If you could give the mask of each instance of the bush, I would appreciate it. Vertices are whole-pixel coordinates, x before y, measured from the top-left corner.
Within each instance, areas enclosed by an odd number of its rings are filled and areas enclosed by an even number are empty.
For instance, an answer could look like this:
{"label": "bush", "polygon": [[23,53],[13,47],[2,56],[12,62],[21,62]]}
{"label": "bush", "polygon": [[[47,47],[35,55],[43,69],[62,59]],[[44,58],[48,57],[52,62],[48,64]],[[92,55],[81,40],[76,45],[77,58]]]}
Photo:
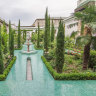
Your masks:
{"label": "bush", "polygon": [[36,43],[34,47],[36,50],[43,50],[43,46],[40,45],[39,49],[38,47],[37,49]]}
{"label": "bush", "polygon": [[51,74],[55,80],[96,80],[96,72],[92,72],[80,73],[69,73],[71,74],[68,73],[64,74],[66,73],[61,73],[61,74],[56,72],[49,63],[49,61],[48,63],[44,56],[41,57],[46,66]]}
{"label": "bush", "polygon": [[96,66],[96,51],[92,50],[90,52],[89,65],[89,67],[92,68],[95,66]]}
{"label": "bush", "polygon": [[69,48],[73,48],[75,45],[75,40],[71,39],[70,37],[66,37],[65,40],[65,48],[68,49]]}
{"label": "bush", "polygon": [[12,67],[16,59],[16,57],[14,57],[11,61],[7,67],[4,71],[3,74],[0,74],[0,81],[1,81],[5,80],[7,76],[10,71],[10,70]]}

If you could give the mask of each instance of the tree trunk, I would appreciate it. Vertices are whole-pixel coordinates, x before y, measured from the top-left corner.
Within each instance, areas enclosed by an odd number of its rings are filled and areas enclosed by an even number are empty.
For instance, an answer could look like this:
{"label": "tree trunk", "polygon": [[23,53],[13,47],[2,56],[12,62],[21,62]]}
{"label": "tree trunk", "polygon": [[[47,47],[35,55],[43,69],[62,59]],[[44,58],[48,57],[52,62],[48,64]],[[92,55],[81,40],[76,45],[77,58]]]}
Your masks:
{"label": "tree trunk", "polygon": [[88,63],[90,55],[90,45],[92,43],[90,43],[86,45],[85,45],[84,49],[83,60],[83,69],[86,70],[88,66]]}
{"label": "tree trunk", "polygon": [[[86,44],[84,48],[83,61],[83,70],[86,70],[88,68],[88,64],[90,55],[90,51],[91,39],[87,45]],[[92,31],[90,27],[88,27],[87,26],[85,35],[87,35],[92,36],[91,31]]]}

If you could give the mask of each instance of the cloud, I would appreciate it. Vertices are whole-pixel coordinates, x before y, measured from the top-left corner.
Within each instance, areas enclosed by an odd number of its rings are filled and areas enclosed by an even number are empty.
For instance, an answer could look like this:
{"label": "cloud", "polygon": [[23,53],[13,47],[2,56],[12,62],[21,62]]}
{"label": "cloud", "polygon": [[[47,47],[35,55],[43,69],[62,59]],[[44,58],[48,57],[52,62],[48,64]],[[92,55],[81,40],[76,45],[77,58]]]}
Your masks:
{"label": "cloud", "polygon": [[9,19],[14,23],[17,25],[18,23],[18,19],[21,19],[21,24],[24,25],[32,25],[32,24],[35,20],[37,18],[43,18],[45,14],[46,7],[50,8],[49,9],[49,12],[52,17],[65,17],[70,15],[70,13],[73,13],[75,8],[76,8],[77,2],[77,0],[0,0],[0,17],[1,17],[8,21]]}

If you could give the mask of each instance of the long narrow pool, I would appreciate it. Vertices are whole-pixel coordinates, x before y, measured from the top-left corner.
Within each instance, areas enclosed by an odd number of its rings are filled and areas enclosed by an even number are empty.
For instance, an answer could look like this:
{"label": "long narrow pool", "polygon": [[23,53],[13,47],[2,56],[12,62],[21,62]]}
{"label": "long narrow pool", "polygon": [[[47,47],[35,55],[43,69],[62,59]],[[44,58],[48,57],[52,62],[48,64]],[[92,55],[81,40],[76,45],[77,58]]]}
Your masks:
{"label": "long narrow pool", "polygon": [[[43,51],[41,50],[38,51],[37,54],[31,54],[29,55],[25,54],[21,54],[19,50],[18,50],[16,51],[15,52],[15,56],[17,56],[17,59],[10,72],[6,80],[1,82],[0,83],[0,96],[96,96],[96,82],[95,80],[87,81],[58,81],[54,80],[43,63],[41,59],[41,55],[43,55]],[[26,68],[27,58],[29,57],[31,58],[32,70],[33,80],[31,81],[26,80]],[[24,45],[22,50],[27,50],[27,46],[25,45]],[[33,44],[32,46],[31,44],[30,49],[34,48]]]}

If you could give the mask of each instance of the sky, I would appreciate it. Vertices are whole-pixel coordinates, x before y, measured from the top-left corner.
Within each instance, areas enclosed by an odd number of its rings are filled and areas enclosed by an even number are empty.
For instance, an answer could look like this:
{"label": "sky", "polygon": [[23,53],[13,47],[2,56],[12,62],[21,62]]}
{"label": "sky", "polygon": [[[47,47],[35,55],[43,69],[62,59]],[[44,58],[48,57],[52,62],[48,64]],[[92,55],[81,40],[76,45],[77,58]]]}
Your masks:
{"label": "sky", "polygon": [[66,17],[70,15],[70,14],[74,12],[74,10],[77,6],[77,0],[0,0],[0,18],[1,18],[8,22],[10,19],[12,23],[16,25],[18,24],[18,21],[20,18],[21,22],[21,26],[29,26],[33,24],[35,20],[35,19],[40,18],[44,18],[46,9],[47,6],[48,8],[48,10],[51,17]]}

